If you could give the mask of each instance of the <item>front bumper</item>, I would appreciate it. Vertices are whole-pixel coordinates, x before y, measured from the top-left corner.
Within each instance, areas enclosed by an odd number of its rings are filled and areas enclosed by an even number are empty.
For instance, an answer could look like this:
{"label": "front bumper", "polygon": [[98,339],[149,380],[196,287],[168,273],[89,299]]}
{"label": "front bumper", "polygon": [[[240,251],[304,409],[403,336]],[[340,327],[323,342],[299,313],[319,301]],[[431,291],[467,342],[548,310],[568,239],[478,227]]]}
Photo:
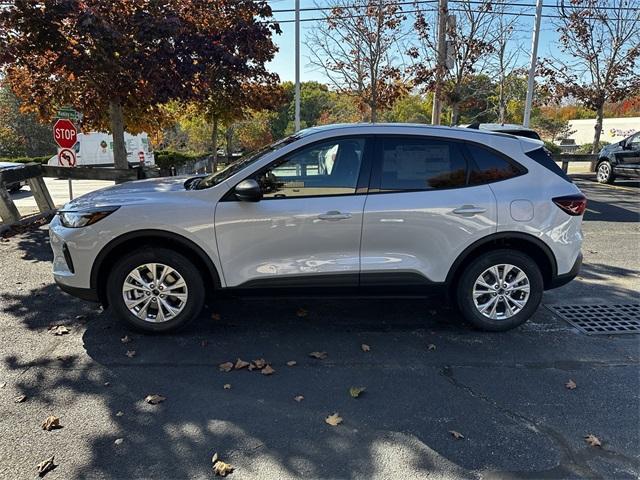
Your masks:
{"label": "front bumper", "polygon": [[575,263],[569,272],[564,274],[555,276],[549,284],[547,289],[552,289],[557,288],[566,284],[575,278],[579,274],[583,260],[583,256],[581,252],[577,256]]}
{"label": "front bumper", "polygon": [[92,289],[88,288],[81,288],[69,286],[64,284],[60,282],[56,279],[56,283],[61,290],[71,295],[86,301],[98,303],[100,302],[96,291]]}

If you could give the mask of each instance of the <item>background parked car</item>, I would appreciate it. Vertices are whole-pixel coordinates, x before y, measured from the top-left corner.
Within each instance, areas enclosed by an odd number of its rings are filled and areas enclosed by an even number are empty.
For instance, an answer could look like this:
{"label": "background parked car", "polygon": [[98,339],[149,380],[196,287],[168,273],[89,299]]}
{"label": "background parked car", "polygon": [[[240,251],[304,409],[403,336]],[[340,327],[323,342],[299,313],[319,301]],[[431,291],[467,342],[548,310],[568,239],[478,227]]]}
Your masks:
{"label": "background parked car", "polygon": [[[22,187],[26,185],[26,181],[19,181],[21,182],[10,183],[6,185],[7,190],[12,193],[19,191]],[[15,168],[21,167],[21,164],[14,163],[8,162],[0,162],[0,170]]]}
{"label": "background parked car", "polygon": [[598,182],[603,183],[613,183],[617,177],[632,178],[640,178],[640,131],[619,142],[604,147],[600,152],[596,169]]}

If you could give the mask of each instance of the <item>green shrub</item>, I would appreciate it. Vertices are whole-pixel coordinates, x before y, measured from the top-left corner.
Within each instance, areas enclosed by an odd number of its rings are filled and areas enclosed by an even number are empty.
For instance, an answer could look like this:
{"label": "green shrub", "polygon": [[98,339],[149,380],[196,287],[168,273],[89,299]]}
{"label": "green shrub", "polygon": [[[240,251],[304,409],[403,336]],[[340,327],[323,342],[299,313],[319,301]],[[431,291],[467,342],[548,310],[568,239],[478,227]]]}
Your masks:
{"label": "green shrub", "polygon": [[559,154],[561,153],[561,149],[559,146],[552,142],[548,141],[544,141],[544,144],[547,150],[548,150],[553,154]]}
{"label": "green shrub", "polygon": [[49,156],[29,157],[24,157],[2,158],[0,156],[0,162],[9,162],[26,164],[27,163],[35,163],[46,164],[53,155],[47,155]]}
{"label": "green shrub", "polygon": [[159,150],[154,152],[155,161],[156,165],[162,169],[168,169],[172,166],[177,167],[191,161],[196,161],[210,155],[208,154],[198,154],[187,152],[180,152],[165,150]]}
{"label": "green shrub", "polygon": [[[584,144],[579,146],[575,153],[580,154],[591,154],[593,143],[587,143],[589,144]],[[610,144],[610,142],[609,142],[604,141],[600,142],[600,149],[605,146]]]}

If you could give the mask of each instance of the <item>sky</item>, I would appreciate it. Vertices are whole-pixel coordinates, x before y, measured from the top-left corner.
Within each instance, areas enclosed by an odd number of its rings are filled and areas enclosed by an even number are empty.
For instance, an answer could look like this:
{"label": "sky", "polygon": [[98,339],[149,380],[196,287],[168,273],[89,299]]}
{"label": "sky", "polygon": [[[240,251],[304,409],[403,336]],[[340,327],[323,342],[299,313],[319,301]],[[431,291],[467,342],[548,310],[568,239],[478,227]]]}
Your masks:
{"label": "sky", "polygon": [[[281,23],[282,34],[273,36],[279,49],[273,61],[269,63],[269,69],[277,73],[283,81],[293,81],[295,77],[295,32],[293,23]],[[301,22],[301,81],[311,81],[328,82],[323,73],[309,65],[309,52],[304,42],[307,31],[315,22]],[[529,65],[532,32],[534,21],[534,17],[523,17],[518,18],[517,34],[520,37],[518,43],[521,49],[521,63]],[[545,57],[557,48],[557,32],[549,23],[549,19],[543,18],[537,57]],[[273,10],[288,9],[293,9],[295,0],[267,0]],[[535,13],[535,7],[526,5],[533,5],[536,0],[511,0],[514,4],[518,3],[523,5],[519,10],[531,14]],[[325,0],[300,0],[301,8],[327,5]],[[294,13],[274,13],[274,17],[279,20],[294,19]],[[301,12],[301,18],[316,18],[321,16],[321,12]],[[553,14],[553,8],[544,8],[543,13]],[[548,0],[547,4],[552,3]]]}

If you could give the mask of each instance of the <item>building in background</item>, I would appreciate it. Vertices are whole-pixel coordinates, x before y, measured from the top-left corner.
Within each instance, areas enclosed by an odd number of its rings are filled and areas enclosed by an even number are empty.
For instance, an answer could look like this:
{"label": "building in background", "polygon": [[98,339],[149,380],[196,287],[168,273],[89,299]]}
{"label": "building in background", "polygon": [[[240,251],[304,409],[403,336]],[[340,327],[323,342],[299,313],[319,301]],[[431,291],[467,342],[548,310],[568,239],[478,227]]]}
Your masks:
{"label": "building in background", "polygon": [[[605,118],[603,122],[603,127],[600,142],[615,143],[620,141],[639,131],[640,131],[640,117],[628,117],[626,118]],[[594,132],[596,119],[578,119],[576,120],[569,120],[570,129],[575,132],[568,137],[568,140],[572,140],[576,146],[593,143]]]}

